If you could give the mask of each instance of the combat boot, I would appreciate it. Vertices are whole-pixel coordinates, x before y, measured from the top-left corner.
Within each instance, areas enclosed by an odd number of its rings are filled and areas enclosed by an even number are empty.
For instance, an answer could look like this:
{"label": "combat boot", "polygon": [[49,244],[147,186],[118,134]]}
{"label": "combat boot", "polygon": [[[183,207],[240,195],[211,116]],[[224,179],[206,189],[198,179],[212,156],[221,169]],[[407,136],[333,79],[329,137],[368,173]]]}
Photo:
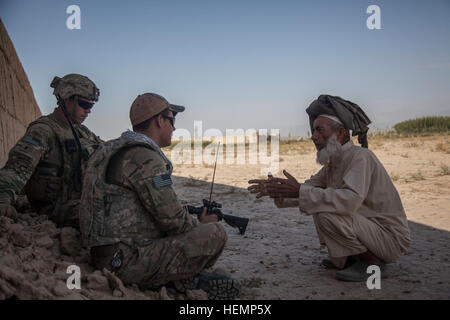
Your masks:
{"label": "combat boot", "polygon": [[206,292],[209,300],[231,300],[236,298],[240,295],[241,285],[239,281],[222,274],[214,273],[202,272],[191,278],[175,281],[173,283],[175,289],[183,293],[187,290],[196,290],[200,289]]}

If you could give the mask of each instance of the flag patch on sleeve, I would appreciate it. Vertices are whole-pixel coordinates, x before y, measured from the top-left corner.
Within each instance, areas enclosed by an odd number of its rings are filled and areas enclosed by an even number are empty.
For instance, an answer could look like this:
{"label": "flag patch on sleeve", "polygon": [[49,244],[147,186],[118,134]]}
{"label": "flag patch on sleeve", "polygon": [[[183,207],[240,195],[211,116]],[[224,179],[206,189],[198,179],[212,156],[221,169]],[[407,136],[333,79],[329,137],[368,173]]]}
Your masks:
{"label": "flag patch on sleeve", "polygon": [[163,187],[172,185],[173,183],[170,175],[166,173],[166,174],[159,175],[152,178],[154,186],[159,189]]}

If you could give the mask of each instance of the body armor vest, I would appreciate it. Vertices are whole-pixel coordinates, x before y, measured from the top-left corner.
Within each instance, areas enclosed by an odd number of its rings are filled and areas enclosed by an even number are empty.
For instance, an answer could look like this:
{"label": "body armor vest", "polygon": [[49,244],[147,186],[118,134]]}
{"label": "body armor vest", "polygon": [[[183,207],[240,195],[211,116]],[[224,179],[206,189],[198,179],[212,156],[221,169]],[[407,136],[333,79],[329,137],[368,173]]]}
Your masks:
{"label": "body armor vest", "polygon": [[122,242],[131,246],[136,245],[150,244],[155,237],[163,235],[156,227],[152,217],[142,204],[136,192],[126,187],[107,182],[107,172],[110,161],[118,152],[126,148],[141,146],[154,150],[150,144],[143,139],[126,137],[122,134],[122,137],[104,143],[92,156],[87,167],[83,185],[83,193],[80,206],[80,227],[84,245],[90,247],[112,244]]}
{"label": "body armor vest", "polygon": [[40,161],[33,174],[25,186],[25,191],[29,200],[33,207],[37,209],[38,213],[48,215],[50,219],[56,222],[58,226],[63,226],[65,221],[65,214],[67,210],[73,211],[78,204],[82,193],[75,191],[74,180],[75,171],[78,167],[77,164],[81,155],[83,164],[95,148],[87,133],[83,132],[84,128],[80,125],[77,129],[82,146],[81,152],[77,150],[76,144],[72,131],[68,128],[64,128],[49,116],[43,116],[30,124],[30,126],[37,124],[44,124],[50,128],[56,138],[52,143],[49,150]]}

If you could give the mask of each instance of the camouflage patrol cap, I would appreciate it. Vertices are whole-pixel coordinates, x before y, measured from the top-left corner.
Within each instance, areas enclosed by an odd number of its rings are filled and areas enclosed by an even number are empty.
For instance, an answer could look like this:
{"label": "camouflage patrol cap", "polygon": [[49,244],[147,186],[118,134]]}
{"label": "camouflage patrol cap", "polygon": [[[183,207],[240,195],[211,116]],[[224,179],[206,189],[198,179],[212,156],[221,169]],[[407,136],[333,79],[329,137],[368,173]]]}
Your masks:
{"label": "camouflage patrol cap", "polygon": [[185,109],[185,107],[178,105],[171,104],[163,97],[157,94],[153,93],[144,93],[136,98],[132,104],[130,110],[130,119],[133,126],[134,126],[147,120],[163,111],[163,110],[168,109],[174,113],[174,115],[179,112],[183,112]]}
{"label": "camouflage patrol cap", "polygon": [[53,94],[56,96],[59,96],[64,99],[70,98],[70,97],[75,95],[80,96],[93,101],[98,101],[99,94],[99,90],[94,83],[88,78],[82,75],[78,74],[69,74],[61,78],[55,76],[53,80],[50,85],[54,90]]}

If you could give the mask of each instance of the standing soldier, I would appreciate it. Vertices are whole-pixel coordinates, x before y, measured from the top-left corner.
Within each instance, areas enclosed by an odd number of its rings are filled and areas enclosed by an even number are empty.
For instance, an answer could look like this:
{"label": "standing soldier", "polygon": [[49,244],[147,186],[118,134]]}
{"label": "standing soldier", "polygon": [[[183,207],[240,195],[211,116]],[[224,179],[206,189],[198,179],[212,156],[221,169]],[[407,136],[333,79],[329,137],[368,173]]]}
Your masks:
{"label": "standing soldier", "polygon": [[45,214],[60,227],[71,226],[79,229],[78,206],[81,195],[82,179],[82,169],[89,156],[97,145],[103,141],[86,127],[81,124],[88,116],[94,104],[98,100],[99,90],[91,80],[84,76],[77,74],[69,74],[61,78],[55,77],[50,85],[54,90],[58,106],[50,115],[40,117],[29,125],[25,134],[10,151],[8,160],[4,168],[0,169],[0,215],[15,216],[16,212],[14,206],[17,195],[24,190],[31,204],[38,214]]}

